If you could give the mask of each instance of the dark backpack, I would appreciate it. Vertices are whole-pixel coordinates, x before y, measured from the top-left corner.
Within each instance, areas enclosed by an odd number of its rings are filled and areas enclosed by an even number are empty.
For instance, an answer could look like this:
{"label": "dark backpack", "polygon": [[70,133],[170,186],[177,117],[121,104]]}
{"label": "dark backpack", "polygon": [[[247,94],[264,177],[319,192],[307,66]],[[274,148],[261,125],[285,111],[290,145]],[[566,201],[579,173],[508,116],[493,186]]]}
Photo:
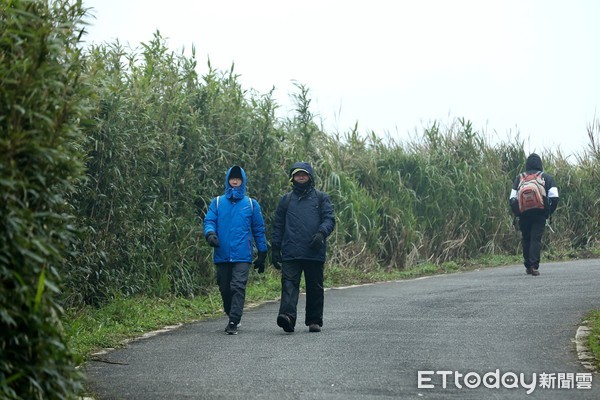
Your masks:
{"label": "dark backpack", "polygon": [[520,176],[520,180],[517,189],[517,196],[520,214],[533,210],[545,210],[545,200],[546,196],[545,181],[542,175],[542,171],[528,173],[524,171]]}

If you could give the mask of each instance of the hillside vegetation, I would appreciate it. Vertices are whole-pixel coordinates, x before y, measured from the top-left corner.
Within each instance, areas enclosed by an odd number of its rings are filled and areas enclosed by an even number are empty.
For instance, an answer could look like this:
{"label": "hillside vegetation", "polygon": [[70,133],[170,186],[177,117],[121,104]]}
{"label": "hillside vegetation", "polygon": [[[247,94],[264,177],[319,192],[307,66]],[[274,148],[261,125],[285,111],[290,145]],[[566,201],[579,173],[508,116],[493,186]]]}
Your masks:
{"label": "hillside vegetation", "polygon": [[[452,126],[443,127],[437,123],[423,129],[421,136],[402,142],[352,130],[340,135],[322,131],[310,110],[310,90],[300,83],[293,95],[296,111],[289,117],[278,119],[272,93],[261,94],[242,87],[234,70],[218,71],[208,65],[208,72],[201,76],[195,59],[171,52],[159,34],[135,52],[114,43],[91,48],[87,57],[85,78],[95,94],[84,101],[91,111],[84,129],[86,140],[81,146],[86,156],[87,180],[70,202],[84,235],[69,269],[63,271],[67,304],[99,304],[116,295],[191,296],[199,293],[212,282],[211,250],[201,237],[201,223],[211,198],[223,192],[225,170],[235,163],[243,166],[249,175],[249,193],[260,202],[269,229],[279,197],[288,190],[287,169],[298,159],[314,164],[319,188],[331,194],[338,225],[330,240],[329,261],[347,268],[370,268],[377,265],[390,269],[403,269],[426,260],[435,262],[491,255],[518,253],[519,241],[507,203],[513,179],[523,168],[526,155],[522,141],[512,140],[492,145],[466,119],[458,118]],[[594,121],[589,130],[590,143],[573,164],[558,151],[541,151],[546,171],[557,178],[561,200],[546,241],[546,251],[567,255],[596,243],[600,234],[598,121]]]}

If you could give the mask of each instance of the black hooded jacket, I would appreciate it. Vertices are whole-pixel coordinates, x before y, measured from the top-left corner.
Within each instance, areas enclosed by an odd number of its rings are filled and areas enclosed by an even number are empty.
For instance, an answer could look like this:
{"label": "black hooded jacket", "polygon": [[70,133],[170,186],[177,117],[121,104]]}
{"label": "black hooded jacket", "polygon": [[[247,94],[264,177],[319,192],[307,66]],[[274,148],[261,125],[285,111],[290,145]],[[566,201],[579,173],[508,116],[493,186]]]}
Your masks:
{"label": "black hooded jacket", "polygon": [[289,175],[291,180],[295,170],[304,170],[310,175],[310,181],[302,186],[295,183],[292,192],[281,197],[276,212],[273,227],[271,244],[273,248],[280,249],[283,261],[300,260],[307,260],[324,262],[326,257],[326,244],[317,250],[311,248],[310,243],[313,237],[317,232],[321,232],[325,238],[331,234],[335,226],[334,208],[328,195],[322,191],[319,195],[314,187],[313,170],[309,163],[297,162],[291,167]]}
{"label": "black hooded jacket", "polygon": [[[545,185],[546,194],[544,215],[548,217],[553,214],[557,207],[559,199],[558,192],[554,178],[550,175],[544,172],[541,157],[535,153],[531,153],[527,158],[525,168],[525,173],[531,173],[539,171],[543,172],[541,177],[545,180]],[[515,177],[509,199],[509,203],[514,214],[520,216],[517,195],[517,191],[521,178],[521,173]]]}

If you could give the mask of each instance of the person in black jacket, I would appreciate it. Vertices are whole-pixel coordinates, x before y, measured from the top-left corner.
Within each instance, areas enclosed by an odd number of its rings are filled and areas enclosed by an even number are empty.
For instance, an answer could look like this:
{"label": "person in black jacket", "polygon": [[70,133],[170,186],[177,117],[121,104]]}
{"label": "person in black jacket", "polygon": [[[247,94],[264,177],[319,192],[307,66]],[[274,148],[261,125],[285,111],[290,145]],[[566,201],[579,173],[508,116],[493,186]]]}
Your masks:
{"label": "person in black jacket", "polygon": [[271,249],[271,260],[275,268],[281,270],[282,293],[277,323],[285,332],[294,332],[297,316],[297,307],[301,277],[304,271],[306,287],[306,308],[305,323],[310,332],[320,332],[323,324],[324,290],[323,286],[324,274],[324,264],[326,257],[326,239],[332,232],[335,226],[334,208],[328,195],[315,189],[312,165],[305,162],[295,162],[289,172],[293,190],[281,198],[277,208],[272,232]]}
{"label": "person in black jacket", "polygon": [[[524,265],[526,269],[526,273],[535,276],[539,275],[539,267],[541,256],[542,239],[547,219],[553,214],[557,207],[559,199],[558,190],[554,178],[547,173],[543,172],[542,161],[539,155],[533,153],[528,156],[526,161],[525,172],[519,175],[515,178],[509,198],[510,207],[513,212],[519,219],[519,228],[522,234],[522,246]],[[528,197],[521,195],[522,189],[519,189],[527,175],[538,175],[544,188],[541,191],[543,202],[539,208],[533,208],[525,210],[527,202],[535,203],[535,194]]]}

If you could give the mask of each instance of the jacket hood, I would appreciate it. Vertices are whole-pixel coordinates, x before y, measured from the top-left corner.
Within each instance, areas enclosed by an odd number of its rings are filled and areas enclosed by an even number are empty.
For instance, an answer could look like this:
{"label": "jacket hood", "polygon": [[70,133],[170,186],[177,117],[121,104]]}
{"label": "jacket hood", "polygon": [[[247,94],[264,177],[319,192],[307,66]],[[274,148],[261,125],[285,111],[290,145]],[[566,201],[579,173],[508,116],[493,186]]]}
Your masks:
{"label": "jacket hood", "polygon": [[[234,200],[238,200],[244,198],[246,194],[246,187],[247,179],[246,174],[243,168],[237,165],[234,165],[228,169],[225,179],[225,194],[226,198]],[[242,183],[239,187],[233,188],[229,183],[229,179],[232,174],[232,172],[236,175],[241,175]]]}
{"label": "jacket hood", "polygon": [[300,171],[304,171],[310,175],[311,181],[314,181],[313,170],[313,169],[310,163],[304,162],[295,162],[292,166],[289,171],[289,175],[290,181],[293,177],[294,173]]}
{"label": "jacket hood", "polygon": [[[315,185],[312,166],[306,162],[295,162],[289,172],[289,180],[293,187],[294,192],[301,196],[309,192]],[[301,184],[293,180],[293,175],[300,171],[304,171],[309,175],[310,179],[306,183]]]}
{"label": "jacket hood", "polygon": [[543,170],[542,161],[540,157],[540,156],[535,153],[531,153],[528,157],[526,161],[525,169],[529,171],[530,170],[534,170],[541,171]]}

